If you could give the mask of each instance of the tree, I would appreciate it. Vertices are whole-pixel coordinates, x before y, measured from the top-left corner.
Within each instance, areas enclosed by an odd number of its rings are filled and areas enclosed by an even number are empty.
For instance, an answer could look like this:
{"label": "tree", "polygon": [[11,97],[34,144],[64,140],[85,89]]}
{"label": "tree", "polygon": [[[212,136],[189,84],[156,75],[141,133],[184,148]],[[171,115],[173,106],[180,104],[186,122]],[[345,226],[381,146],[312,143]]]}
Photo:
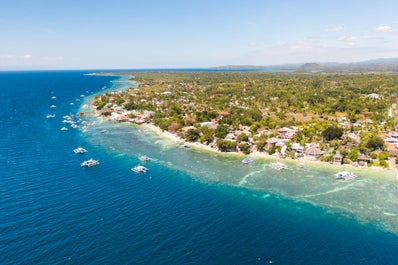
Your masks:
{"label": "tree", "polygon": [[186,133],[185,135],[185,139],[188,141],[193,142],[197,141],[197,139],[198,139],[200,135],[199,136],[199,131],[196,129],[189,129]]}
{"label": "tree", "polygon": [[387,168],[389,167],[388,163],[384,160],[380,160],[379,163],[380,166]]}
{"label": "tree", "polygon": [[388,158],[389,154],[388,152],[382,151],[384,152],[380,152],[378,155],[378,159],[381,160],[386,160]]}
{"label": "tree", "polygon": [[339,127],[335,126],[331,126],[327,128],[322,132],[322,136],[325,140],[330,141],[332,140],[341,138],[341,137],[343,134],[343,129]]}
{"label": "tree", "polygon": [[255,134],[257,131],[261,126],[259,122],[254,122],[250,127],[249,131],[253,134]]}
{"label": "tree", "polygon": [[265,140],[259,140],[255,143],[258,151],[263,151],[265,146],[267,143]]}
{"label": "tree", "polygon": [[250,145],[247,143],[240,143],[239,146],[239,150],[245,154],[250,154]]}
{"label": "tree", "polygon": [[216,128],[215,133],[215,135],[217,138],[224,139],[228,133],[228,127],[224,125],[220,125]]}
{"label": "tree", "polygon": [[99,110],[100,110],[108,103],[102,102],[98,102],[97,105],[96,109]]}
{"label": "tree", "polygon": [[178,131],[180,127],[180,124],[176,122],[172,122],[168,127],[168,131],[172,132],[174,133]]}
{"label": "tree", "polygon": [[243,142],[247,142],[249,140],[248,136],[244,133],[242,133],[238,135],[236,140],[238,143]]}
{"label": "tree", "polygon": [[369,139],[366,145],[367,148],[371,150],[384,149],[385,145],[383,139],[378,136],[374,135],[372,135]]}
{"label": "tree", "polygon": [[216,143],[219,150],[222,152],[236,151],[236,142],[233,142],[228,140],[218,139]]}
{"label": "tree", "polygon": [[209,129],[208,127],[204,126],[205,127],[201,127],[200,131],[201,133],[200,139],[199,139],[201,143],[209,143],[213,141],[213,137],[214,131],[213,129]]}
{"label": "tree", "polygon": [[271,146],[268,150],[268,153],[271,155],[275,153],[276,151],[276,147],[275,146]]}
{"label": "tree", "polygon": [[348,155],[348,157],[351,161],[355,162],[353,161],[357,161],[358,157],[359,153],[358,155],[358,150],[354,149],[350,151]]}

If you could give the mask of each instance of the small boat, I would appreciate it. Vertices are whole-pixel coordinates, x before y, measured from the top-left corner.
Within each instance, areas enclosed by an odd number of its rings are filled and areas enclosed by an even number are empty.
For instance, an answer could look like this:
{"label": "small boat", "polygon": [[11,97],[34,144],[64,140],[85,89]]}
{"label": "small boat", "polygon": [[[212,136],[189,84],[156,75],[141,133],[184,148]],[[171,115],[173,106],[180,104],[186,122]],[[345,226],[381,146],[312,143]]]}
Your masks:
{"label": "small boat", "polygon": [[286,164],[279,162],[275,162],[270,164],[271,168],[279,170],[288,169],[288,166]]}
{"label": "small boat", "polygon": [[353,172],[344,171],[340,171],[342,172],[339,172],[335,174],[334,175],[336,179],[341,179],[348,180],[353,179],[357,177]]}
{"label": "small boat", "polygon": [[76,154],[82,154],[88,152],[87,150],[81,147],[79,147],[75,149],[72,151]]}
{"label": "small boat", "polygon": [[299,163],[298,166],[299,168],[303,168],[304,167],[304,163]]}
{"label": "small boat", "polygon": [[95,160],[91,158],[91,159],[85,161],[81,163],[81,166],[84,167],[91,167],[99,164],[99,161],[97,160]]}
{"label": "small boat", "polygon": [[191,147],[187,144],[185,143],[179,146],[181,147],[179,148],[184,149],[189,148]]}
{"label": "small boat", "polygon": [[243,164],[251,164],[255,161],[253,159],[246,157],[248,158],[244,158],[241,162]]}
{"label": "small boat", "polygon": [[51,105],[50,108],[56,108],[56,105]]}
{"label": "small boat", "polygon": [[139,157],[140,161],[145,162],[149,162],[150,160],[151,159],[147,156],[144,155]]}
{"label": "small boat", "polygon": [[55,114],[50,114],[46,115],[47,120],[48,119],[53,118],[55,118]]}
{"label": "small boat", "polygon": [[63,131],[67,131],[69,129],[65,127],[63,127],[59,130]]}
{"label": "small boat", "polygon": [[52,96],[51,99],[56,99],[56,96]]}
{"label": "small boat", "polygon": [[138,173],[145,173],[149,170],[147,168],[141,165],[139,165],[131,169],[133,172]]}

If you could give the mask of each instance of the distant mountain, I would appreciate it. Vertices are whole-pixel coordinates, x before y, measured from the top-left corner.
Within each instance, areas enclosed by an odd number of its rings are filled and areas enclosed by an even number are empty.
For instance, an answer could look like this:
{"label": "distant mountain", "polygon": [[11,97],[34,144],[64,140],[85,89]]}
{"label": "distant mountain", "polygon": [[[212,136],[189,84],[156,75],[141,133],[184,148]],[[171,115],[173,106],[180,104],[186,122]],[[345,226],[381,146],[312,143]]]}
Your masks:
{"label": "distant mountain", "polygon": [[296,69],[296,72],[319,72],[323,71],[323,67],[320,65],[316,63],[306,63],[300,66]]}
{"label": "distant mountain", "polygon": [[225,65],[227,66],[222,66],[212,67],[209,69],[220,70],[251,70],[264,69],[265,67],[265,66],[247,65]]}
{"label": "distant mountain", "polygon": [[398,73],[398,58],[380,58],[376,59],[358,62],[347,63],[325,62],[297,64],[285,64],[264,66],[248,65],[236,65],[213,67],[210,69],[227,70],[246,70],[250,69],[255,70],[289,70],[297,72],[337,72],[350,73],[373,72],[394,72]]}

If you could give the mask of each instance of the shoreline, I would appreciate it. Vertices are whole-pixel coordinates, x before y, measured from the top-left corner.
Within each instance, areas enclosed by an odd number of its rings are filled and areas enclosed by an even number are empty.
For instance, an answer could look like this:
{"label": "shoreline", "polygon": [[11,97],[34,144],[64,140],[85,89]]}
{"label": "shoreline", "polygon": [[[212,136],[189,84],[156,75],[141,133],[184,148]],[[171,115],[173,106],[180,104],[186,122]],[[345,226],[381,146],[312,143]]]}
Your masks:
{"label": "shoreline", "polygon": [[382,176],[385,177],[394,177],[398,182],[398,175],[393,176],[398,171],[395,169],[389,169],[377,167],[354,166],[349,164],[344,164],[340,165],[321,161],[317,160],[310,159],[303,157],[299,159],[285,158],[281,158],[274,155],[270,155],[264,152],[260,152],[256,151],[251,153],[248,155],[238,152],[222,152],[211,147],[207,145],[202,144],[198,142],[188,142],[183,139],[172,133],[167,131],[163,131],[158,127],[150,123],[145,123],[138,126],[143,127],[154,132],[160,136],[165,138],[178,144],[188,143],[190,147],[196,150],[203,152],[209,152],[220,155],[224,156],[228,155],[237,157],[241,158],[248,157],[264,160],[272,161],[277,162],[286,162],[297,166],[300,164],[304,164],[305,168],[306,166],[315,167],[320,166],[325,169],[336,170],[336,172],[347,170],[357,173],[361,173],[360,177],[364,173],[370,173],[370,170],[373,174],[378,173],[390,173],[391,176]]}
{"label": "shoreline", "polygon": [[[351,171],[355,173],[359,172],[362,173],[371,171],[373,173],[377,173],[381,174],[384,173],[381,177],[392,177],[396,180],[398,180],[398,168],[386,168],[371,166],[372,167],[364,166],[358,166],[350,164],[337,164],[318,160],[311,158],[302,157],[297,159],[293,159],[289,157],[283,158],[263,152],[255,151],[247,155],[240,152],[223,152],[218,150],[213,147],[197,142],[189,142],[175,134],[167,131],[164,131],[152,123],[144,123],[137,125],[148,129],[165,138],[178,144],[186,143],[192,148],[197,150],[209,152],[220,155],[225,156],[229,155],[243,158],[248,157],[267,160],[272,160],[276,162],[282,162],[286,161],[298,166],[300,164],[318,166],[325,168],[336,170],[337,172],[345,170]],[[88,103],[90,111],[92,112],[97,119],[107,120],[112,121],[112,119],[108,117],[102,117],[100,113],[92,103],[92,99]],[[112,73],[112,76],[118,76],[123,79],[126,78],[128,82],[130,75]],[[107,90],[110,91],[124,90],[125,87],[116,86]],[[389,173],[390,176],[384,176],[385,173]],[[98,74],[103,76],[103,73]],[[98,94],[102,93],[100,90]]]}

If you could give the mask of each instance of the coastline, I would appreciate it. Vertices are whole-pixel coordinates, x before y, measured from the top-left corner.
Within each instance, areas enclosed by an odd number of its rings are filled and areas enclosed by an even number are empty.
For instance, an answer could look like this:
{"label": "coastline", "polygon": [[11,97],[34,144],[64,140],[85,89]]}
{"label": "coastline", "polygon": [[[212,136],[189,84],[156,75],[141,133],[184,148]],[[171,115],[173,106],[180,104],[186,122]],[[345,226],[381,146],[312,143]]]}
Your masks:
{"label": "coastline", "polygon": [[[377,175],[382,177],[393,178],[394,180],[398,180],[398,168],[387,168],[371,166],[372,167],[347,164],[338,164],[317,160],[312,158],[304,157],[293,159],[289,157],[283,158],[263,152],[256,151],[252,152],[248,155],[246,155],[241,152],[223,152],[213,147],[197,142],[188,142],[177,135],[168,131],[164,131],[152,123],[143,123],[138,125],[154,132],[160,136],[165,138],[177,144],[187,143],[194,149],[204,152],[209,152],[224,156],[234,156],[242,158],[247,157],[266,160],[273,162],[285,162],[297,166],[300,164],[304,164],[304,166],[312,166],[317,168],[321,167],[327,169],[337,172],[345,170],[354,172],[356,174]],[[125,82],[132,82],[138,86],[138,84],[134,81],[128,80],[133,76],[129,74],[113,73],[109,75],[120,77],[127,80],[118,80],[120,83],[111,89],[110,87],[107,91],[122,91],[129,87],[129,85],[122,86],[119,84]],[[113,120],[108,117],[103,117],[90,100],[88,103],[90,111],[92,112],[97,119],[108,120]],[[108,75],[107,73],[99,73],[96,75]],[[99,94],[103,93],[103,91],[98,93]]]}
{"label": "coastline", "polygon": [[207,145],[202,144],[198,142],[188,142],[174,134],[167,131],[163,131],[158,127],[149,123],[145,123],[141,125],[138,125],[154,132],[160,136],[165,138],[173,142],[177,145],[178,144],[188,143],[191,148],[204,152],[212,152],[224,156],[228,155],[242,158],[247,157],[274,162],[286,162],[295,166],[302,164],[306,167],[306,166],[317,168],[321,167],[330,171],[337,172],[345,170],[351,171],[357,174],[361,177],[370,175],[378,177],[383,173],[382,177],[391,178],[398,181],[398,174],[396,177],[397,169],[389,169],[377,167],[354,166],[349,164],[338,165],[311,159],[304,157],[299,159],[281,158],[274,155],[270,155],[264,152],[260,152],[256,151],[251,153],[248,155],[238,152],[222,152]]}

